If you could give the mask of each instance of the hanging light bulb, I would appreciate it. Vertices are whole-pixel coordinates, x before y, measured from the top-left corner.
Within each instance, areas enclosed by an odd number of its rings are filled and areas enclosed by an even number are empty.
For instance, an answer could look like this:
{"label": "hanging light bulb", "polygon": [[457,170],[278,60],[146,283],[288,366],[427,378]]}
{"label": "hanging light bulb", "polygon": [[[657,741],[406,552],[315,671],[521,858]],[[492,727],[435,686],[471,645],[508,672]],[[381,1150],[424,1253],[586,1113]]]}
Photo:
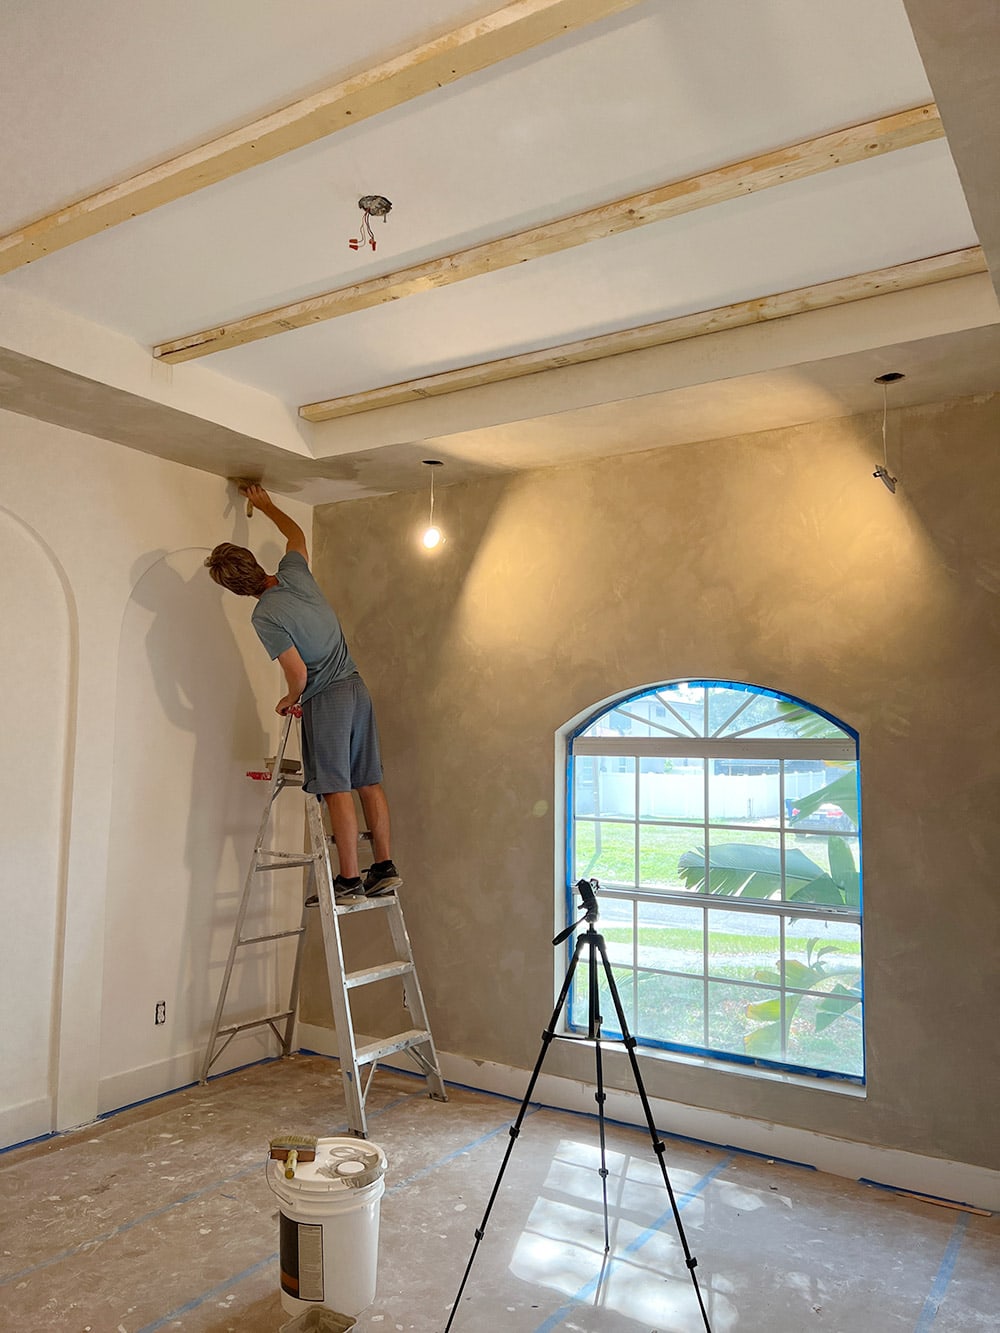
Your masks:
{"label": "hanging light bulb", "polygon": [[880,480],[891,493],[895,493],[898,479],[890,474],[888,467],[887,450],[887,395],[888,385],[899,381],[905,378],[905,374],[898,372],[888,372],[877,377],[874,382],[881,385],[883,390],[882,436],[883,448],[883,463],[874,470],[873,477]]}
{"label": "hanging light bulb", "polygon": [[444,536],[439,527],[434,524],[434,469],[443,465],[442,460],[426,459],[422,463],[431,469],[430,474],[430,499],[428,524],[422,536],[422,543],[425,549],[432,550],[439,546],[444,540]]}

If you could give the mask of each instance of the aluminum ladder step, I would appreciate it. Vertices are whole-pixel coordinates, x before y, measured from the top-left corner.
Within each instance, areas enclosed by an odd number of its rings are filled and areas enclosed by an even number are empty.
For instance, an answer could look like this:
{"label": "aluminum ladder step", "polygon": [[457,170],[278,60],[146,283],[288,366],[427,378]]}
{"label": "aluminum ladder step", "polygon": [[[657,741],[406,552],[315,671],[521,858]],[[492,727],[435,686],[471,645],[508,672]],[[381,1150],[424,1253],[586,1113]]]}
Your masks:
{"label": "aluminum ladder step", "polygon": [[[328,855],[317,865],[318,895],[328,979],[350,1128],[357,1136],[367,1137],[365,1100],[379,1061],[405,1051],[425,1078],[429,1096],[437,1100],[447,1100],[400,903],[396,893],[336,903],[331,861]],[[358,1043],[350,999],[353,989],[389,978],[398,978],[402,984],[404,1008],[408,1011],[413,1028],[389,1038]],[[348,973],[346,966],[343,931],[348,917],[375,911],[384,913],[394,956],[383,962]],[[324,847],[322,816],[314,801],[307,806],[311,847]],[[368,1070],[363,1080],[361,1069]]]}
{"label": "aluminum ladder step", "polygon": [[258,855],[275,858],[272,862],[265,864],[259,859],[255,858],[253,866],[254,873],[265,873],[292,868],[301,868],[313,865],[318,859],[316,855],[311,853],[289,853],[266,850]]}
{"label": "aluminum ladder step", "polygon": [[396,1053],[419,1046],[432,1040],[430,1031],[412,1029],[394,1036],[376,1041],[356,1049],[356,1063],[361,1066],[375,1062]]}
{"label": "aluminum ladder step", "polygon": [[345,984],[348,990],[394,977],[401,976],[414,972],[414,964],[408,960],[398,960],[361,969],[345,974]]}
{"label": "aluminum ladder step", "polygon": [[394,894],[371,898],[359,897],[355,900],[335,902],[335,910],[338,916],[358,912],[386,910],[398,905],[398,901]]}
{"label": "aluminum ladder step", "polygon": [[294,1013],[293,1009],[265,1016],[261,1018],[227,1026],[219,1029],[217,1036],[233,1036],[237,1033],[273,1023],[287,1020]]}
{"label": "aluminum ladder step", "polygon": [[304,927],[300,927],[258,936],[239,938],[236,943],[238,947],[267,942],[298,936],[304,933]]}

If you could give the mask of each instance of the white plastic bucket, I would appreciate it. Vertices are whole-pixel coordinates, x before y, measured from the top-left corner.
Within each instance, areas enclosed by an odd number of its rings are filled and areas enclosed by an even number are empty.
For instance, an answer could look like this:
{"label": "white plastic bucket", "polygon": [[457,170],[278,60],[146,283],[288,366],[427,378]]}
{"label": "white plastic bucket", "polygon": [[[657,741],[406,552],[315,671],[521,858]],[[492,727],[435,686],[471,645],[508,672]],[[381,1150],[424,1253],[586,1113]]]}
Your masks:
{"label": "white plastic bucket", "polygon": [[283,1161],[268,1160],[267,1180],[280,1205],[280,1272],[282,1308],[293,1316],[320,1305],[349,1316],[358,1315],[373,1302],[376,1292],[380,1200],[384,1192],[385,1154],[380,1147],[359,1139],[319,1138],[314,1162],[296,1164],[294,1178],[285,1179]]}

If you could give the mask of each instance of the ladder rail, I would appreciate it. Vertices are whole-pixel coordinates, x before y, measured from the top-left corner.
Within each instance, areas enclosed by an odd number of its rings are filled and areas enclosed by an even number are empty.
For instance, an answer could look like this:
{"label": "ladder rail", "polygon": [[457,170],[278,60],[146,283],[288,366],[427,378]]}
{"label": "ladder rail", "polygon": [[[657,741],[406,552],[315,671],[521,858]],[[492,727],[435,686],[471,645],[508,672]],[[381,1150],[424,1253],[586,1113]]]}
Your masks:
{"label": "ladder rail", "polygon": [[265,803],[248,871],[245,879],[232,941],[230,947],[201,1072],[200,1083],[206,1083],[210,1069],[223,1051],[215,1052],[235,961],[255,879],[258,869],[259,858],[270,823],[274,803],[282,787],[282,762],[294,716],[289,712],[282,730]]}
{"label": "ladder rail", "polygon": [[[298,1015],[308,914],[311,906],[318,905],[328,984],[338,1042],[338,1052],[349,1126],[354,1135],[367,1138],[366,1101],[379,1062],[396,1053],[408,1054],[426,1080],[430,1097],[445,1102],[447,1098],[401,907],[396,894],[338,903],[330,850],[320,800],[306,793],[306,826],[309,852],[284,852],[265,845],[277,798],[285,787],[303,787],[303,777],[284,770],[284,756],[295,718],[287,714],[268,781],[267,797],[243,890],[200,1080],[206,1083],[210,1069],[240,1032],[269,1026],[286,1056],[292,1051]],[[292,974],[288,1009],[261,1018],[223,1026],[223,1014],[238,951],[243,946],[276,941],[298,936]],[[243,931],[257,875],[290,868],[308,868],[309,876],[299,927],[244,937]],[[402,983],[403,1003],[415,1025],[407,1031],[358,1045],[349,992],[392,978]],[[386,962],[347,972],[340,918],[360,912],[385,911],[394,957]]]}
{"label": "ladder rail", "polygon": [[[426,1053],[418,1055],[416,1046],[407,1053],[420,1064],[423,1060],[432,1072],[425,1071],[431,1096],[437,1100],[447,1100],[421,987],[414,969],[403,977],[404,1005],[418,1027],[427,1032]],[[401,907],[396,899],[388,915],[389,929],[397,955],[413,960],[412,948]]]}
{"label": "ladder rail", "polygon": [[344,976],[343,947],[336,904],[335,886],[325,829],[317,802],[310,802],[307,808],[307,819],[311,843],[314,850],[322,846],[327,853],[316,865],[319,901],[327,974],[338,1043],[338,1049],[347,1105],[349,1126],[362,1137],[367,1136],[364,1101],[358,1079],[357,1051],[351,1010]]}

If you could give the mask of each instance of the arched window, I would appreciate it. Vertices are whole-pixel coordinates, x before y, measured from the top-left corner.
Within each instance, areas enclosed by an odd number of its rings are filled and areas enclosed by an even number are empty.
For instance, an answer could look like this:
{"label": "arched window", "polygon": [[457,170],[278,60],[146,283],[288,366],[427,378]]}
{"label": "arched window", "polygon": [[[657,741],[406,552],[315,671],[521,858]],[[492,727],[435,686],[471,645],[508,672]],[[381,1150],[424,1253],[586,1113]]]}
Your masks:
{"label": "arched window", "polygon": [[[603,707],[572,734],[568,743],[567,913],[574,913],[573,885],[582,878],[599,880],[601,924],[626,1017],[639,1044],[817,1075],[835,1075],[864,1082],[858,742],[856,733],[824,712],[782,694],[744,684],[694,679],[651,687]],[[578,969],[567,1015],[571,1030],[586,1030],[586,969]],[[618,1019],[607,997],[604,1030],[611,1034]]]}

